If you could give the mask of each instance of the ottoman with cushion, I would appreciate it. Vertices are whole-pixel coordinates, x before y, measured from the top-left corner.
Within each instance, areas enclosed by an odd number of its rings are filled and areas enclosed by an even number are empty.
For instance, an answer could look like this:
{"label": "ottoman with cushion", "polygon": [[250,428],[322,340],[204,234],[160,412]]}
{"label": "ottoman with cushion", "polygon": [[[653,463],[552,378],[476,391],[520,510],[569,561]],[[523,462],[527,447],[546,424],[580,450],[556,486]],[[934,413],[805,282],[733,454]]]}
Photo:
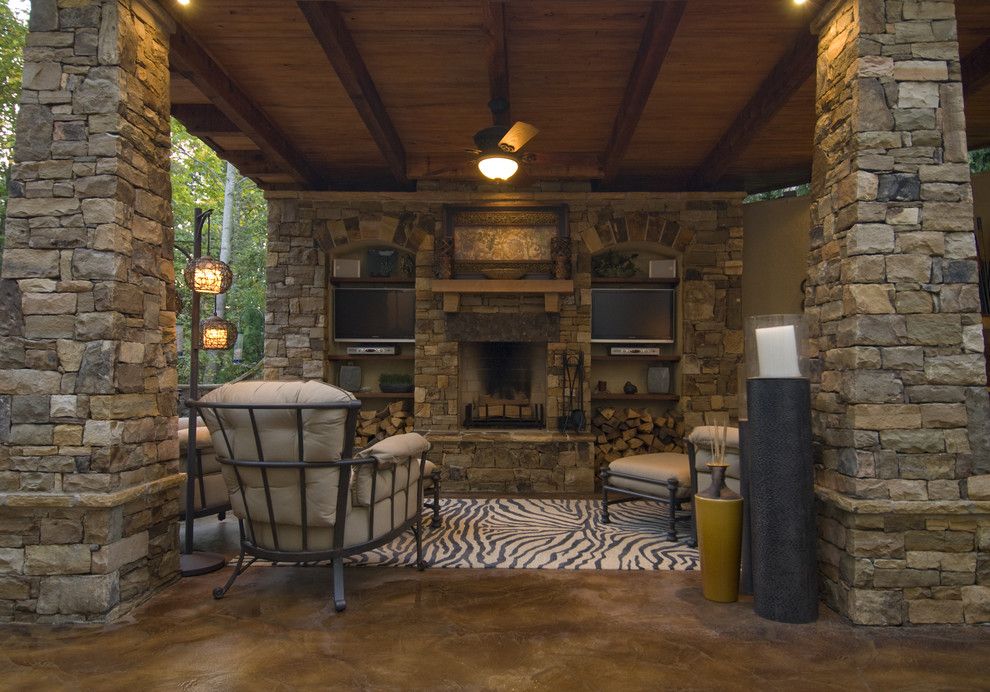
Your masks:
{"label": "ottoman with cushion", "polygon": [[690,501],[692,496],[691,471],[688,455],[679,453],[654,453],[618,458],[601,471],[602,485],[602,518],[605,523],[610,523],[609,505],[639,499],[655,500],[667,504],[669,517],[667,539],[671,541],[677,541],[676,527],[679,512],[683,514],[682,505]]}
{"label": "ottoman with cushion", "polygon": [[[194,474],[194,493],[193,514],[196,518],[216,514],[223,520],[225,514],[231,507],[227,486],[222,475],[221,466],[215,454],[210,433],[203,419],[198,419],[196,434],[196,447],[199,457],[199,473]],[[180,447],[180,471],[186,470],[188,440],[189,436],[189,416],[179,416],[178,421],[178,429],[177,433]],[[183,490],[180,494],[180,514],[185,517],[186,494]]]}
{"label": "ottoman with cushion", "polygon": [[440,497],[441,479],[440,468],[430,460],[426,460],[424,470],[424,497],[429,497],[424,502],[424,506],[432,511],[431,526],[434,527],[438,526],[440,522]]}

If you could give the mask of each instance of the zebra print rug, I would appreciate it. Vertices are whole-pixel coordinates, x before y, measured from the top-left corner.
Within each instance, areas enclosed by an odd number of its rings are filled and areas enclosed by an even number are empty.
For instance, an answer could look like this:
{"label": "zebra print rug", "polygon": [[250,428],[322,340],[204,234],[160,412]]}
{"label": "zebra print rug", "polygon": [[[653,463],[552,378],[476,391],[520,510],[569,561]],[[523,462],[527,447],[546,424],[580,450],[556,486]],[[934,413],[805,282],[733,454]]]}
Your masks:
{"label": "zebra print rug", "polygon": [[[666,513],[658,502],[638,501],[610,506],[611,524],[602,523],[599,502],[594,500],[505,498],[473,499],[441,499],[441,527],[426,527],[423,543],[424,557],[433,567],[454,568],[634,570],[697,570],[698,550],[665,540]],[[412,565],[415,559],[415,542],[410,532],[390,544],[348,559],[346,564],[401,566]],[[678,525],[682,540],[687,540],[689,518]]]}

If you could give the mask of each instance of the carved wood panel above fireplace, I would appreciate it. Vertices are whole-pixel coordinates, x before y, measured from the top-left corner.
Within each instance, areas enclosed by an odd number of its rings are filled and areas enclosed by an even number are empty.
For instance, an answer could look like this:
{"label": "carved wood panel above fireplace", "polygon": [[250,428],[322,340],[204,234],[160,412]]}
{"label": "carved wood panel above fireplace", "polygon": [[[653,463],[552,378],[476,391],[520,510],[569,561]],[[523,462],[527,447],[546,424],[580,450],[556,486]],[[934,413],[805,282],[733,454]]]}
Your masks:
{"label": "carved wood panel above fireplace", "polygon": [[569,279],[571,272],[571,253],[567,206],[508,206],[499,204],[467,207],[444,206],[444,232],[436,244],[436,279]]}

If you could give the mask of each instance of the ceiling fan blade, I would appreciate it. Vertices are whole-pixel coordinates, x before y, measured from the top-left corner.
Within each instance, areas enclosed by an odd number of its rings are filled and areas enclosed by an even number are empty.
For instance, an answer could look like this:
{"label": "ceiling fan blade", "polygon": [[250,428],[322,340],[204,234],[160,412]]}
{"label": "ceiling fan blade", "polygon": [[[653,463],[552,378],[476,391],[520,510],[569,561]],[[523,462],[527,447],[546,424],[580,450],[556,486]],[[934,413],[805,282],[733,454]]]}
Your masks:
{"label": "ceiling fan blade", "polygon": [[518,152],[528,142],[540,132],[535,126],[518,120],[502,138],[499,143],[500,147],[506,147],[511,151]]}

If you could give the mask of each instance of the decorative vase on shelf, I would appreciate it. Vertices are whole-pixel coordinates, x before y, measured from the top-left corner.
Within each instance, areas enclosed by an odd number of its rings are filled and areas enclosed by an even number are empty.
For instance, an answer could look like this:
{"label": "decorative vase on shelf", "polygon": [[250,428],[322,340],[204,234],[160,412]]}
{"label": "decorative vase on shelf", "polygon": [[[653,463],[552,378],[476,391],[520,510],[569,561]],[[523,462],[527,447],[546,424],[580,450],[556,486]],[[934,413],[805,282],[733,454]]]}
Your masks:
{"label": "decorative vase on shelf", "polygon": [[727,429],[727,421],[713,421],[711,447],[712,461],[707,464],[711,474],[711,484],[704,490],[696,494],[694,499],[701,566],[703,595],[707,600],[726,603],[738,601],[742,534],[743,504],[741,496],[726,486],[725,479],[728,465],[725,461],[725,440]]}
{"label": "decorative vase on shelf", "polygon": [[624,384],[623,391],[626,394],[637,394],[638,390],[637,386],[633,384],[629,381]]}

